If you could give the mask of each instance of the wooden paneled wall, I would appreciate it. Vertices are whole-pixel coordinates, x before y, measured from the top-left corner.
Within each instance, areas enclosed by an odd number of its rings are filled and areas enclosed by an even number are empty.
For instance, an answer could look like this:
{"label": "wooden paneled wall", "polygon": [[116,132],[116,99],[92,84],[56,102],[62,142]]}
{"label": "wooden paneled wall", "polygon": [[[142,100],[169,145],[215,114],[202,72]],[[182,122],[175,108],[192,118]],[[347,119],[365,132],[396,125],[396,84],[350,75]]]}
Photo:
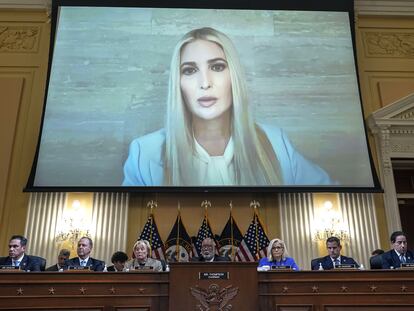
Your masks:
{"label": "wooden paneled wall", "polygon": [[0,9],[0,123],[1,141],[0,164],[0,254],[7,252],[8,237],[12,234],[24,234],[28,202],[28,194],[22,192],[28,178],[36,148],[42,110],[49,48],[50,27],[49,18],[45,9],[28,10]]}
{"label": "wooden paneled wall", "polygon": [[[26,222],[28,195],[22,192],[30,172],[39,132],[45,86],[49,48],[50,20],[46,9],[4,9],[0,8],[0,134],[2,146],[0,153],[0,256],[7,252],[7,239],[12,234],[23,233]],[[365,118],[374,111],[409,93],[414,92],[414,25],[413,18],[408,16],[364,14],[356,14],[356,37],[359,71]],[[246,229],[251,219],[249,204],[254,198],[262,203],[261,216],[271,238],[280,235],[280,225],[278,201],[275,194],[258,195],[250,193],[220,194],[184,194],[142,195],[134,194],[130,201],[127,245],[131,245],[145,221],[147,214],[146,204],[149,200],[157,198],[159,206],[155,213],[160,227],[161,235],[165,239],[175,219],[178,201],[180,201],[184,221],[192,235],[200,225],[204,213],[199,204],[206,199],[212,201],[213,207],[208,213],[214,230],[219,234],[228,216],[228,204],[232,199],[235,210],[235,217],[242,231]],[[382,244],[384,248],[388,247],[388,233],[386,229],[386,220],[381,195],[376,195],[376,209]],[[374,152],[373,141],[370,136],[371,147]]]}
{"label": "wooden paneled wall", "polygon": [[[365,119],[375,111],[391,103],[414,92],[414,16],[371,14],[356,14],[356,38],[358,65],[361,91],[362,95],[364,113]],[[389,234],[387,228],[384,204],[380,193],[375,198],[377,217],[382,247],[389,248]],[[368,136],[373,157],[378,173],[378,160],[373,136],[370,132]]]}

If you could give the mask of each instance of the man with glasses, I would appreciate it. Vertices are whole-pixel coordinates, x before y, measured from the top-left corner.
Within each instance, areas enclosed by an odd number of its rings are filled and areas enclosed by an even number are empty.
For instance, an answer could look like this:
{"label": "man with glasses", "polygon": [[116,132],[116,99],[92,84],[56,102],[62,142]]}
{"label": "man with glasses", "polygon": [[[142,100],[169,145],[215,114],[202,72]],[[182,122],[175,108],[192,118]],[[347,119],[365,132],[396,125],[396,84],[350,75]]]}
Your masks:
{"label": "man with glasses", "polygon": [[226,257],[218,256],[215,252],[215,244],[214,240],[210,238],[207,238],[202,241],[201,250],[201,256],[199,257],[193,257],[191,261],[198,262],[211,262],[222,261],[220,262],[226,261],[230,261],[230,257]]}
{"label": "man with glasses", "polygon": [[392,233],[390,238],[392,249],[389,251],[382,254],[382,269],[388,269],[399,268],[404,263],[414,263],[414,257],[412,252],[408,250],[407,238],[405,233],[401,231],[397,231]]}

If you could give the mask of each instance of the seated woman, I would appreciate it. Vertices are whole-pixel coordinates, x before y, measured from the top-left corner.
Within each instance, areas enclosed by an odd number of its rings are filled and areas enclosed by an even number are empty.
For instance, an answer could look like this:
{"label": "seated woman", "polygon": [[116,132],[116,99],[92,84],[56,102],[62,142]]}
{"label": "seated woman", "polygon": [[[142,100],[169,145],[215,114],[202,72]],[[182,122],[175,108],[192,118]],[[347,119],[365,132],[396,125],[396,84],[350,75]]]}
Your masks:
{"label": "seated woman", "polygon": [[289,266],[294,270],[300,270],[292,257],[288,257],[288,252],[285,245],[284,241],[280,239],[276,238],[276,239],[271,240],[267,249],[267,257],[260,259],[258,267],[263,267],[268,266],[270,270],[272,267]]}
{"label": "seated woman", "polygon": [[152,271],[157,272],[162,271],[162,265],[160,261],[149,257],[150,251],[150,243],[146,240],[139,240],[134,244],[133,251],[135,256],[136,257],[126,262],[124,267],[125,271],[137,269],[152,269]]}

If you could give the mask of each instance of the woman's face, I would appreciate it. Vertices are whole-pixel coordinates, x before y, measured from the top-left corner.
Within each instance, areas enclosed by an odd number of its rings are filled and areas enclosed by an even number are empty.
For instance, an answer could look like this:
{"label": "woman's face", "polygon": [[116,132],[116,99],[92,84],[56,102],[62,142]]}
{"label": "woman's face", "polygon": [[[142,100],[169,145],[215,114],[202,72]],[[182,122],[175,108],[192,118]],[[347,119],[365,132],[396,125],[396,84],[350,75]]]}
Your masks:
{"label": "woman's face", "polygon": [[284,247],[281,243],[275,242],[272,246],[272,255],[273,259],[277,258],[281,258],[283,255],[284,251]]}
{"label": "woman's face", "polygon": [[232,104],[232,88],[230,74],[225,54],[220,46],[213,42],[204,40],[196,40],[185,45],[181,50],[180,79],[181,91],[186,105],[194,117],[206,120],[212,120],[221,116],[228,111]]}
{"label": "woman's face", "polygon": [[134,249],[134,254],[138,261],[142,261],[146,259],[148,255],[148,252],[146,246],[143,244],[138,244]]}

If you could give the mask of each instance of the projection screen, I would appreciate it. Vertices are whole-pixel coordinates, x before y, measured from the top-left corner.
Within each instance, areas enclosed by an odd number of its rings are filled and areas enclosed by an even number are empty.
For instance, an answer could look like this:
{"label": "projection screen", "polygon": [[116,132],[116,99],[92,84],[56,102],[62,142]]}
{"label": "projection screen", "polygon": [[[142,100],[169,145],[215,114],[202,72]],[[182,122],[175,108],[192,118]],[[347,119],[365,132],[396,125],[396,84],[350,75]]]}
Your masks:
{"label": "projection screen", "polygon": [[103,6],[58,6],[41,135],[31,177],[27,185],[28,190],[44,189],[85,188],[148,191],[193,189],[198,191],[248,188],[267,191],[309,190],[316,191],[378,190],[379,186],[370,160],[359,93],[349,12],[308,10],[180,8]]}

